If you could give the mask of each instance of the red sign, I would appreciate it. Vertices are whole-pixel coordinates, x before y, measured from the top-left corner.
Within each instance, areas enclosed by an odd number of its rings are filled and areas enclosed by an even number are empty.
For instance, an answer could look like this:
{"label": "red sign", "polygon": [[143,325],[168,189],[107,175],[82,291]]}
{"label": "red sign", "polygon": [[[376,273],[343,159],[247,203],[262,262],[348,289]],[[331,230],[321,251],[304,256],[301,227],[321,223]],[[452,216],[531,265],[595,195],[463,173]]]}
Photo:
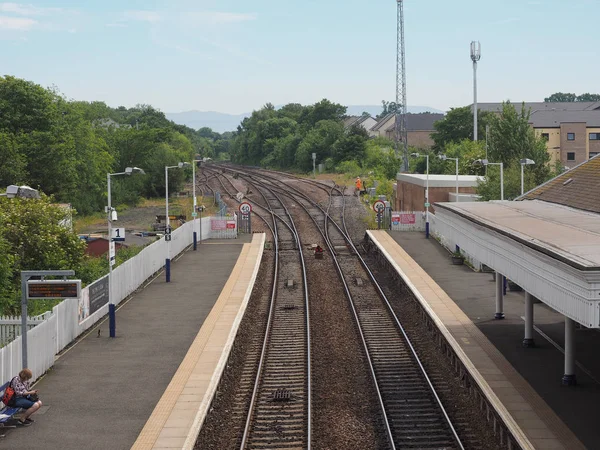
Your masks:
{"label": "red sign", "polygon": [[236,228],[236,224],[235,221],[227,221],[226,226],[227,229],[234,229]]}
{"label": "red sign", "polygon": [[226,220],[213,219],[212,221],[211,219],[211,230],[215,231],[222,230],[223,230],[227,228],[227,224]]}
{"label": "red sign", "polygon": [[416,215],[414,214],[401,214],[400,217],[400,222],[403,224],[415,224],[416,220]]}

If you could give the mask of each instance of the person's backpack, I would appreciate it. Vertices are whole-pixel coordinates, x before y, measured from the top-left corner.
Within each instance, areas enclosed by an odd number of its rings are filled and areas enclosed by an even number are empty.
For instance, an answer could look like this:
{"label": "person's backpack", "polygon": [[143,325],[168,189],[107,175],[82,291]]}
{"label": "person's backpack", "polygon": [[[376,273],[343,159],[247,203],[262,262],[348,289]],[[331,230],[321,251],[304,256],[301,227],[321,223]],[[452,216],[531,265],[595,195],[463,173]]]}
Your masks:
{"label": "person's backpack", "polygon": [[2,403],[7,406],[12,406],[15,400],[15,392],[12,386],[12,381],[11,381],[4,391],[4,394],[2,398]]}

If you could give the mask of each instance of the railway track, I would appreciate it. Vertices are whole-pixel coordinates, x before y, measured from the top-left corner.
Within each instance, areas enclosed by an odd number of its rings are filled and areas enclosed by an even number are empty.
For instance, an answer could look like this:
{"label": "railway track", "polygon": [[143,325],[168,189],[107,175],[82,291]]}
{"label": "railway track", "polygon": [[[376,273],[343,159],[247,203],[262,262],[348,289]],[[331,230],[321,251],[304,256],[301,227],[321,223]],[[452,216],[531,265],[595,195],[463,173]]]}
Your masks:
{"label": "railway track", "polygon": [[[273,234],[275,250],[275,265],[269,313],[265,336],[247,411],[247,416],[240,444],[240,449],[310,448],[310,346],[308,296],[305,267],[301,249],[301,242],[292,218],[278,195],[271,190],[263,188],[259,190],[264,202],[262,209],[270,213],[273,225],[271,229]],[[221,184],[228,194],[233,195]]]}
{"label": "railway track", "polygon": [[[385,430],[391,448],[430,448],[463,449],[463,445],[408,337],[379,284],[349,237],[345,221],[345,197],[340,189],[334,187],[312,185],[324,189],[329,188],[329,203],[326,210],[295,188],[281,189],[281,181],[262,174],[254,173],[254,180],[259,178],[272,189],[298,203],[313,220],[322,235],[343,285],[360,333],[380,402]],[[338,216],[336,222],[332,215]],[[336,189],[339,195],[333,195]],[[337,221],[341,221],[341,228]]]}

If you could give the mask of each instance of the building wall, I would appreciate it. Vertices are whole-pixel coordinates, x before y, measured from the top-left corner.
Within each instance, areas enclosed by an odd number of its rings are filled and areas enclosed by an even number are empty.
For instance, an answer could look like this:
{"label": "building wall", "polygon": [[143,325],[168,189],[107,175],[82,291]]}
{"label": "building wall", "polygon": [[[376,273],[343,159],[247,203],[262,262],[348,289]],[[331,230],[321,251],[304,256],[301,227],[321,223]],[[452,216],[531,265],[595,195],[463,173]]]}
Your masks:
{"label": "building wall", "polygon": [[[407,134],[408,145],[414,147],[422,149],[429,149],[434,146],[434,142],[431,138],[431,134],[435,131],[431,131],[408,131]],[[391,140],[395,140],[395,131],[387,131],[384,136]]]}
{"label": "building wall", "polygon": [[374,131],[370,131],[369,134],[373,137],[387,137],[385,130],[395,123],[395,116],[391,116],[387,121],[383,123],[381,127],[378,130]]}
{"label": "building wall", "polygon": [[[395,198],[395,211],[425,211],[425,187],[402,181],[397,181],[397,190]],[[452,185],[447,187],[430,187],[429,192],[429,203],[432,204],[436,202],[449,202],[449,192],[455,192],[456,188]],[[459,187],[459,193],[464,193],[475,194],[475,187]],[[434,208],[430,206],[430,211],[434,212]]]}
{"label": "building wall", "polygon": [[589,134],[592,133],[596,133],[596,134],[600,133],[600,128],[588,128],[587,131],[587,138],[586,140],[587,144],[587,148],[588,158],[595,155],[591,154],[594,153],[600,153],[600,140],[595,140],[591,141],[589,138]]}
{"label": "building wall", "polygon": [[[560,130],[561,163],[568,167],[573,167],[584,162],[588,159],[588,134],[586,128],[586,122],[582,123],[561,123]],[[574,133],[576,139],[572,140],[568,140],[569,133]],[[574,160],[569,160],[568,158],[570,153],[574,153]]]}
{"label": "building wall", "polygon": [[561,160],[561,156],[560,147],[561,149],[560,128],[539,128],[535,130],[536,136],[540,137],[544,134],[548,134],[548,140],[546,146],[548,152],[550,156],[550,161],[549,163],[552,167],[558,159],[559,162]]}

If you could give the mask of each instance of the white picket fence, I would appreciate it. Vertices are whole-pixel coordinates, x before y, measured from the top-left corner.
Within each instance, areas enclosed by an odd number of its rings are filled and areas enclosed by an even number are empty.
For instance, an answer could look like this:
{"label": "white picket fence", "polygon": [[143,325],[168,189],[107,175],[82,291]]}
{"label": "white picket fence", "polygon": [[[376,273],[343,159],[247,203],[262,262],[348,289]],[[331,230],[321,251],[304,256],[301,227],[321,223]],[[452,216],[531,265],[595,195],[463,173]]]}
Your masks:
{"label": "white picket fence", "polygon": [[[53,308],[52,312],[44,313],[42,322],[36,321],[36,317],[29,320],[37,323],[28,332],[28,365],[33,373],[33,380],[37,379],[53,365],[56,355],[80,335],[98,322],[108,311],[108,305],[103,306],[80,324],[79,319],[79,299],[66,299]],[[112,290],[113,299],[117,305],[141,286],[164,266],[167,252],[166,243],[164,238],[145,247],[139,254],[122,264],[113,271]],[[7,382],[22,369],[21,338],[19,329],[19,336],[0,350],[0,384]],[[170,246],[171,259],[179,254],[193,243],[193,221],[184,224],[173,231]],[[207,239],[211,236],[210,217],[204,217],[201,226],[201,240]],[[200,229],[200,219],[196,223]]]}

